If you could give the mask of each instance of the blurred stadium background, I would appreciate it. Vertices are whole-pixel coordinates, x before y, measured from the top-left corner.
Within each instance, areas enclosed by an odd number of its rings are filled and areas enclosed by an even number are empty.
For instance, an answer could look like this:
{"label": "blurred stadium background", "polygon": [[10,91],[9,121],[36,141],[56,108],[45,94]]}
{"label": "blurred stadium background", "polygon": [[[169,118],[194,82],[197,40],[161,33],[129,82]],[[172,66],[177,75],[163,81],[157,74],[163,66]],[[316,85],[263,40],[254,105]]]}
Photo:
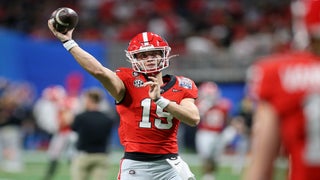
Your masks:
{"label": "blurred stadium background", "polygon": [[[27,165],[25,170],[20,173],[7,173],[0,170],[0,180],[8,179],[17,180],[32,180],[39,179],[44,172],[45,152],[50,136],[38,127],[32,116],[32,105],[39,97],[43,89],[51,85],[66,85],[66,78],[73,73],[81,74],[84,80],[82,88],[95,86],[100,87],[97,81],[90,76],[74,61],[72,57],[54,37],[47,28],[47,21],[51,14],[56,8],[64,6],[72,8],[78,12],[80,20],[74,34],[74,39],[85,49],[96,57],[102,64],[113,69],[122,66],[129,66],[124,53],[128,42],[134,35],[143,31],[153,31],[167,39],[173,50],[174,54],[180,55],[171,61],[171,66],[166,72],[189,77],[199,84],[205,81],[214,81],[219,85],[223,96],[230,99],[232,103],[231,116],[236,116],[240,114],[242,101],[245,97],[245,72],[249,65],[258,57],[276,52],[282,52],[288,50],[292,35],[289,0],[263,0],[259,1],[249,0],[145,0],[40,0],[0,0],[0,101],[4,96],[6,87],[12,84],[15,89],[21,89],[28,96],[22,98],[22,94],[15,94],[16,98],[26,100],[22,104],[24,112],[20,119],[21,133],[24,153],[23,158]],[[182,126],[181,137],[181,152],[187,155],[186,160],[196,172],[200,173],[194,145],[194,134],[196,129]],[[121,150],[115,128],[112,141],[112,158],[114,173],[111,177],[115,177],[118,161],[121,156]],[[234,160],[229,159],[216,179],[239,179],[240,175],[233,175],[228,167]],[[68,179],[69,175],[67,168],[60,168],[57,179]],[[4,108],[0,102],[0,116]],[[283,174],[281,170],[278,179],[283,179]],[[0,117],[0,129],[4,125]],[[112,99],[107,95],[109,102],[113,104]],[[285,166],[280,162],[279,168]]]}

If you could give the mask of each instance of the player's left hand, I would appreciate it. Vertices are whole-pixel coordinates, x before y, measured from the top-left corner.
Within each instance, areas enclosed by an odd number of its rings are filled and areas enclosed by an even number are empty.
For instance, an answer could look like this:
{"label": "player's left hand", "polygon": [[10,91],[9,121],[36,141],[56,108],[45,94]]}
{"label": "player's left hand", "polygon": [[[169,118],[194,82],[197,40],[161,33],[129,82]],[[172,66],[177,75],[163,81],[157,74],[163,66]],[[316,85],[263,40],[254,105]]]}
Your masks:
{"label": "player's left hand", "polygon": [[161,97],[160,92],[160,84],[158,82],[156,77],[148,76],[150,77],[148,77],[150,81],[145,82],[144,85],[144,86],[148,86],[150,87],[149,90],[149,97],[153,100],[155,101],[156,100],[160,98]]}

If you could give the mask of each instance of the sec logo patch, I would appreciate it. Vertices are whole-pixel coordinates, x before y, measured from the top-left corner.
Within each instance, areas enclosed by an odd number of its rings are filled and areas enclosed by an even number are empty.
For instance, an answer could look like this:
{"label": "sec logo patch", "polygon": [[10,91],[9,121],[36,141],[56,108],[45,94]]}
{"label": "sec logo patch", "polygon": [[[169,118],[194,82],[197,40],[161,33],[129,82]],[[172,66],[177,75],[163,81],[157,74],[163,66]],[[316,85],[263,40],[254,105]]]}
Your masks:
{"label": "sec logo patch", "polygon": [[136,81],[135,79],[133,83],[135,87],[139,87],[138,88],[143,86],[143,81],[139,79],[136,79]]}

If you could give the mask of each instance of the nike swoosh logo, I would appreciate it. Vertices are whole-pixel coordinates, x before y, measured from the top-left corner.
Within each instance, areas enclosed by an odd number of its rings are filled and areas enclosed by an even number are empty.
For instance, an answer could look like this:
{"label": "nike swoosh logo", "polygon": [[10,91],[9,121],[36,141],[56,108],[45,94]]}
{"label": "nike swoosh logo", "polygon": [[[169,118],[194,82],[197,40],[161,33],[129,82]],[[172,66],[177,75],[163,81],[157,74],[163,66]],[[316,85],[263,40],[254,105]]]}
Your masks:
{"label": "nike swoosh logo", "polygon": [[172,92],[180,92],[181,90],[176,89],[172,89]]}

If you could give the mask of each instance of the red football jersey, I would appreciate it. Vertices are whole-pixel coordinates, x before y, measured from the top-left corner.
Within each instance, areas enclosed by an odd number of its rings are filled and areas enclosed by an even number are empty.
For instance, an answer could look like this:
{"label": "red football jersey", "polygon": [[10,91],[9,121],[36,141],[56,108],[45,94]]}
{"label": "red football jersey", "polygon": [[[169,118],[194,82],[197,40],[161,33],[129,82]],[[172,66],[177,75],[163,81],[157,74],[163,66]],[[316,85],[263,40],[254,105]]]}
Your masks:
{"label": "red football jersey", "polygon": [[76,107],[79,102],[78,101],[78,97],[72,96],[67,96],[63,98],[58,106],[59,107],[58,112],[58,116],[59,132],[62,133],[71,131],[70,124],[70,115],[74,115],[77,107]]}
{"label": "red football jersey", "polygon": [[[209,109],[205,111],[205,112],[201,117],[201,119],[198,129],[203,129],[220,133],[225,127],[227,123],[231,106],[231,102],[228,100],[223,98],[219,100],[215,104],[210,107],[207,107]],[[197,105],[198,107],[201,112],[200,108],[207,108],[205,107],[203,107],[198,104]]]}
{"label": "red football jersey", "polygon": [[254,97],[267,101],[273,105],[279,117],[279,121],[281,138],[283,144],[290,157],[290,180],[320,179],[320,58],[306,52],[300,52],[284,55],[274,56],[258,62],[253,66],[249,72],[249,90]]}
{"label": "red football jersey", "polygon": [[[118,131],[121,143],[124,147],[125,152],[139,152],[155,154],[161,154],[178,153],[177,132],[180,121],[176,119],[169,113],[165,111],[154,103],[149,97],[148,92],[149,87],[143,87],[143,83],[147,81],[147,77],[143,74],[134,72],[132,69],[126,68],[119,68],[116,72],[125,84],[126,92],[124,99],[115,106],[120,116],[120,125]],[[180,76],[165,75],[163,78],[165,84],[161,88],[161,95],[166,98],[179,104],[182,99],[187,98],[197,98],[198,90],[194,82],[187,78]]]}

